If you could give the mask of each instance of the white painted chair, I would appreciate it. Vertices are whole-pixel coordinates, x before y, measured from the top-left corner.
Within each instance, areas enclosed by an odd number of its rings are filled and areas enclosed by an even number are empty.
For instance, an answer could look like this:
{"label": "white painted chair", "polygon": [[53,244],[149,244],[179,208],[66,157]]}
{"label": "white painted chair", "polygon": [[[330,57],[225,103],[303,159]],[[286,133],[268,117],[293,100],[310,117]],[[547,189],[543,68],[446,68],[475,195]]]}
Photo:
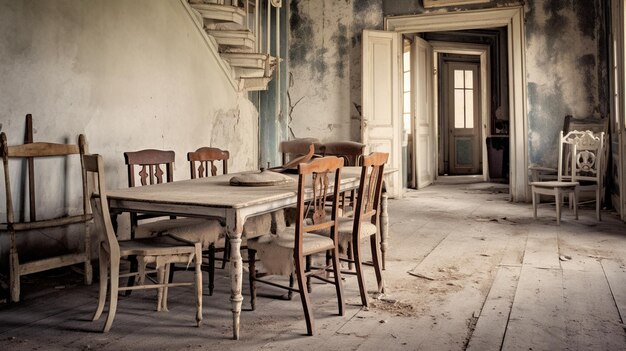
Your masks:
{"label": "white painted chair", "polygon": [[[595,134],[590,131],[574,131],[569,132],[564,136],[561,130],[559,138],[559,152],[557,181],[536,181],[530,183],[532,192],[533,214],[535,219],[537,215],[537,207],[540,201],[540,195],[551,195],[555,197],[557,224],[560,226],[561,208],[565,194],[572,200],[576,219],[578,219],[578,193],[581,188],[587,189],[592,188],[596,189],[596,211],[597,219],[600,220],[601,192],[603,175],[604,133]],[[571,149],[569,162],[562,157],[566,148]]]}

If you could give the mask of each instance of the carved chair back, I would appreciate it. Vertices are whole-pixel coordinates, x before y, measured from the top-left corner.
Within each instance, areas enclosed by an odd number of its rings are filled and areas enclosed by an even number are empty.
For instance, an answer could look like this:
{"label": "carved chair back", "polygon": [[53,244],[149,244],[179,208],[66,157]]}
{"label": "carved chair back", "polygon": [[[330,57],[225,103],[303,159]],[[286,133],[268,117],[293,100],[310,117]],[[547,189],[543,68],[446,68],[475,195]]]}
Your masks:
{"label": "carved chair back", "polygon": [[[307,232],[322,231],[327,230],[331,232],[331,236],[337,245],[337,235],[335,235],[338,221],[338,201],[340,188],[341,170],[345,160],[332,156],[327,157],[318,158],[306,163],[299,164],[298,169],[299,178],[298,183],[297,210],[297,217],[295,231],[295,257],[301,257],[303,234]],[[329,217],[327,209],[330,202],[332,209]],[[312,217],[312,224],[304,219]],[[312,195],[310,201],[306,201],[307,195]],[[333,182],[329,181],[331,176],[333,177]],[[332,186],[332,193],[329,192]]]}
{"label": "carved chair back", "polygon": [[603,176],[604,136],[604,132],[596,133],[588,130],[586,131],[572,131],[562,138],[563,142],[572,145],[571,162],[571,178],[573,182],[580,181],[591,181],[601,186]]}
{"label": "carved chair back", "polygon": [[228,166],[229,152],[218,148],[206,147],[202,147],[193,152],[188,152],[187,157],[190,164],[190,175],[192,179],[210,176],[216,176],[218,172],[218,167],[214,164],[220,161],[222,162],[222,174],[228,174]]}
{"label": "carved chair back", "polygon": [[[143,149],[145,150],[130,152],[124,152],[124,156],[128,171],[128,181],[129,187],[141,186],[151,184],[159,184],[173,181],[173,166],[175,159],[175,152],[170,150]],[[145,214],[130,212],[131,230],[131,238],[135,238],[135,230],[139,220],[152,218],[161,216]]]}
{"label": "carved chair back", "polygon": [[360,225],[360,222],[365,220],[370,219],[373,224],[376,224],[379,216],[375,215],[378,213],[381,199],[384,166],[388,159],[389,154],[376,152],[362,158],[362,162],[360,183],[357,198],[355,210],[355,226]]}
{"label": "carved chair back", "polygon": [[[173,164],[175,160],[175,151],[169,151],[150,149],[131,152],[124,152],[125,162],[128,168],[128,179],[129,187],[133,187],[141,185],[156,184],[173,181]],[[139,184],[136,178],[139,178]]]}

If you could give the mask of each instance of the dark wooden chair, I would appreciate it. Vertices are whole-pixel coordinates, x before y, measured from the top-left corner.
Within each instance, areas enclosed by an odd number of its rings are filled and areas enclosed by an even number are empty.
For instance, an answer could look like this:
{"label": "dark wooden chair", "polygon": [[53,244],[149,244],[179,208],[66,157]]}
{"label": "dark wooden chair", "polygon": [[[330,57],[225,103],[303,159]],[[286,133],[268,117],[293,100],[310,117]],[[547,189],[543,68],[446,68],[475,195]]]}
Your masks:
{"label": "dark wooden chair", "polygon": [[303,156],[308,154],[310,145],[313,144],[314,146],[314,154],[320,156],[323,154],[323,146],[318,139],[314,138],[300,138],[297,139],[286,141],[281,142],[279,146],[279,151],[282,155],[282,165],[288,164],[288,163],[295,158]]}
{"label": "dark wooden chair", "polygon": [[187,157],[190,164],[190,175],[192,179],[206,177],[210,175],[215,177],[218,173],[218,169],[215,163],[222,161],[222,174],[228,174],[228,168],[229,152],[218,148],[206,147],[202,147],[193,152],[188,152]]}
{"label": "dark wooden chair", "polygon": [[[329,217],[326,204],[328,200],[330,184],[329,173],[334,173],[334,184],[339,184],[343,165],[343,159],[335,157],[325,157],[312,160],[309,164],[302,163],[298,167],[298,173],[297,218],[295,227],[288,227],[277,235],[269,234],[248,241],[249,276],[251,291],[251,306],[254,311],[256,300],[256,282],[262,282],[277,287],[283,288],[300,294],[306,322],[308,335],[313,335],[315,331],[311,304],[306,282],[307,278],[315,278],[335,285],[338,304],[339,315],[344,315],[344,306],[341,276],[338,253],[338,238],[336,234],[337,222],[339,186],[333,187],[333,204]],[[255,263],[257,254],[268,274],[290,275],[295,274],[299,288],[287,286],[264,280],[257,276]],[[305,258],[319,253],[330,255],[331,264],[324,267],[306,267]],[[329,230],[330,237],[312,233],[319,230]],[[334,274],[332,280],[326,278],[326,273],[330,268]],[[305,198],[309,191],[313,196],[309,202]],[[312,184],[311,188],[307,189],[304,184]],[[305,212],[312,211],[310,216]],[[311,223],[306,218],[312,218]]]}
{"label": "dark wooden chair", "polygon": [[351,141],[338,141],[334,142],[328,142],[323,145],[323,156],[335,156],[344,158],[345,162],[345,166],[359,166],[362,158],[364,156],[365,144],[360,143]]}
{"label": "dark wooden chair", "polygon": [[[163,219],[147,223],[139,224],[139,221],[163,216],[146,213],[131,213],[131,239],[169,234],[177,236],[193,242],[200,242],[203,249],[214,250],[214,245],[225,232],[219,221],[200,218],[175,218]],[[137,151],[124,153],[125,161],[128,167],[128,175],[129,187],[151,184],[157,184],[173,181],[173,164],[175,160],[175,151],[148,149]],[[209,269],[209,295],[213,294],[214,270]],[[129,285],[133,284],[134,277],[129,277]],[[173,279],[173,269],[169,279]]]}
{"label": "dark wooden chair", "polygon": [[[61,144],[41,142],[36,142],[19,145],[8,146],[6,135],[3,131],[0,135],[0,152],[4,168],[4,172],[6,207],[6,223],[0,224],[0,231],[7,231],[10,236],[9,271],[10,275],[10,290],[11,300],[17,303],[20,299],[20,284],[21,276],[66,266],[82,263],[84,267],[84,276],[85,284],[89,285],[92,281],[91,250],[89,228],[88,223],[92,218],[88,211],[88,197],[87,182],[82,171],[82,204],[80,213],[74,214],[66,214],[60,217],[43,219],[36,216],[35,204],[36,200],[36,189],[33,168],[34,160],[48,159],[53,157],[62,158],[66,162],[75,155],[77,163],[79,157],[85,154],[86,150],[85,136],[79,135],[77,144]],[[17,233],[21,232],[34,231],[41,234],[53,228],[63,227],[72,225],[80,225],[84,226],[83,244],[77,252],[25,262],[20,260]],[[31,215],[27,221],[24,214],[19,214],[17,219],[13,204],[13,199],[11,179],[11,171],[9,167],[9,160],[21,159],[29,162],[29,178],[28,203]]]}
{"label": "dark wooden chair", "polygon": [[[122,241],[118,241],[112,224],[107,201],[104,177],[104,165],[100,155],[83,155],[85,174],[94,175],[96,182],[93,187],[95,196],[90,195],[92,208],[96,226],[102,233],[103,239],[99,246],[100,280],[98,304],[92,320],[98,320],[103,312],[109,286],[109,306],[107,318],[103,328],[103,332],[109,332],[116,314],[119,291],[143,289],[158,289],[157,311],[168,311],[167,302],[168,288],[174,286],[195,285],[196,299],[196,320],[198,327],[202,319],[202,280],[200,264],[201,260],[201,244],[197,242],[191,242],[174,236],[168,235]],[[168,272],[172,263],[192,264],[195,268],[194,282],[171,283],[167,281]],[[126,274],[120,274],[120,258],[132,256],[142,263],[137,271],[132,271]],[[146,264],[154,264],[158,273],[156,284],[144,284],[145,273],[143,269]],[[119,278],[127,276],[139,276],[139,283],[130,287],[119,287]]]}

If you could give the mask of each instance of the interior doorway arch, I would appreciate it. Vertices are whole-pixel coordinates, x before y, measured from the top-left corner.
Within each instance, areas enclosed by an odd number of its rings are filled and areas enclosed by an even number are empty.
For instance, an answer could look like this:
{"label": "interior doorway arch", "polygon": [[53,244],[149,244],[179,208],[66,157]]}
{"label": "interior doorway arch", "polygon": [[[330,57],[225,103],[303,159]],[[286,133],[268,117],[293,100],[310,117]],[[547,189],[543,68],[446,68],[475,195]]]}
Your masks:
{"label": "interior doorway arch", "polygon": [[526,109],[525,50],[523,16],[523,6],[516,7],[443,13],[430,13],[418,15],[387,17],[385,21],[385,30],[406,34],[439,31],[445,31],[501,27],[505,26],[507,30],[508,42],[509,93],[510,153],[510,173],[509,171],[511,201],[518,202],[525,202],[529,199],[528,178],[528,125]]}

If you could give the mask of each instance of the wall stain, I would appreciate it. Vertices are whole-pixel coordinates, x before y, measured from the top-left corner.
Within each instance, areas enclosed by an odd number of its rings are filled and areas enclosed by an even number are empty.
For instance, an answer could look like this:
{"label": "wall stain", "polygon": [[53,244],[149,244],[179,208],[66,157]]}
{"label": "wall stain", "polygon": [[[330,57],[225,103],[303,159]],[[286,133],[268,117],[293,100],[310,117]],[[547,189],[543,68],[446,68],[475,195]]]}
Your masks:
{"label": "wall stain", "polygon": [[596,26],[598,15],[596,10],[596,6],[589,6],[594,4],[590,4],[590,0],[572,0],[573,4],[573,8],[577,18],[578,24],[580,31],[583,35],[595,40],[596,38]]}
{"label": "wall stain", "polygon": [[337,55],[335,67],[337,72],[337,76],[344,79],[345,71],[345,64],[349,54],[349,48],[348,29],[345,24],[339,23],[338,25],[337,32],[332,36],[332,40],[334,41],[336,45]]}
{"label": "wall stain", "polygon": [[307,63],[307,54],[314,50],[314,44],[313,40],[314,36],[312,18],[302,13],[301,13],[299,5],[301,0],[290,0],[290,28],[292,38],[297,38],[297,40],[291,40],[289,51],[290,65],[295,67]]}

